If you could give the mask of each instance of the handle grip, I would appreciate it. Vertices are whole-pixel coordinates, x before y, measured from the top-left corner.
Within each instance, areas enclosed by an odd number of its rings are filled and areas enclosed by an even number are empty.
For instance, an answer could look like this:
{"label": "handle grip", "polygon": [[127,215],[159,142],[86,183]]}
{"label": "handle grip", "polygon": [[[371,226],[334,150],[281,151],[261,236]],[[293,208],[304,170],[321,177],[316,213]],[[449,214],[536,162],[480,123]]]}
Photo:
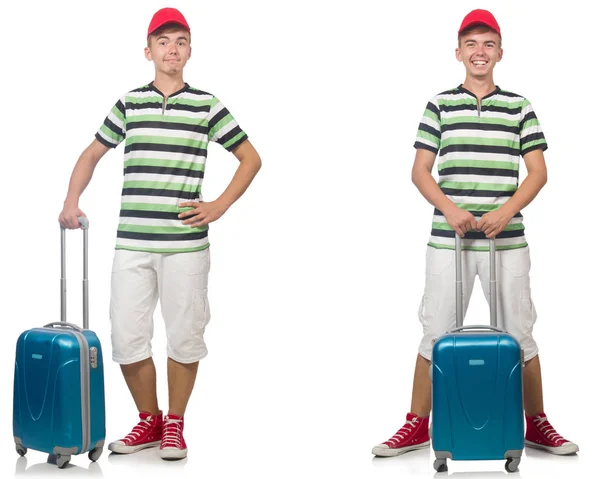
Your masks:
{"label": "handle grip", "polygon": [[56,326],[69,329],[73,329],[79,332],[83,332],[83,328],[80,327],[74,324],[62,321],[58,322],[55,322],[49,323],[43,326],[45,328],[50,327],[54,327]]}
{"label": "handle grip", "polygon": [[[88,229],[89,227],[89,221],[87,217],[83,216],[79,216],[78,219],[80,226],[81,224],[82,229]],[[61,224],[61,230],[65,230],[65,229]]]}

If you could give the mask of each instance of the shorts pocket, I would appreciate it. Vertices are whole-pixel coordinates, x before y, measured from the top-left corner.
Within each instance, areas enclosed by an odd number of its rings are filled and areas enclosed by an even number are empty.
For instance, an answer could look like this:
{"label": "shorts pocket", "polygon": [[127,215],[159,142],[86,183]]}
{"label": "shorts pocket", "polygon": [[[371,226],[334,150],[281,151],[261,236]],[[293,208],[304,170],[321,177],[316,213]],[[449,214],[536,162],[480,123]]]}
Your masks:
{"label": "shorts pocket", "polygon": [[180,271],[187,276],[208,275],[210,268],[211,261],[210,256],[210,248],[190,253],[175,253],[178,255]]}
{"label": "shorts pocket", "polygon": [[205,289],[194,289],[193,298],[193,313],[191,329],[193,334],[202,334],[206,326],[210,320],[210,307],[208,299],[207,290]]}
{"label": "shorts pocket", "polygon": [[432,296],[424,295],[421,302],[418,315],[421,323],[423,327],[423,331],[426,332],[432,322],[432,320],[435,316],[437,308],[437,304],[436,300]]}
{"label": "shorts pocket", "polygon": [[426,256],[426,274],[436,276],[442,275],[445,271],[453,265],[455,255],[453,250],[438,249],[428,246]]}
{"label": "shorts pocket", "polygon": [[536,310],[532,300],[531,289],[526,288],[521,291],[520,297],[519,314],[520,321],[526,333],[530,334],[537,318]]}
{"label": "shorts pocket", "polygon": [[152,259],[149,253],[119,249],[116,249],[114,253],[111,272],[113,274],[122,271],[142,269],[152,269]]}
{"label": "shorts pocket", "polygon": [[529,251],[529,247],[512,250],[501,251],[497,253],[501,267],[508,272],[514,278],[520,278],[529,274],[531,266]]}

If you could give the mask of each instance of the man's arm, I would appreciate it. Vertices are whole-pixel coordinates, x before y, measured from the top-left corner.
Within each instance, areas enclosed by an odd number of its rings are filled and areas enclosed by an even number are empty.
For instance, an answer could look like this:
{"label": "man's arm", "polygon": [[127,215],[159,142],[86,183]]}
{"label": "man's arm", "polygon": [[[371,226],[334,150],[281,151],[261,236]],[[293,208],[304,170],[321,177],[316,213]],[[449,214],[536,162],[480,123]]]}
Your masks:
{"label": "man's arm", "polygon": [[233,152],[240,163],[230,183],[223,193],[215,200],[211,202],[197,202],[189,201],[178,204],[181,207],[192,207],[193,209],[180,213],[179,218],[184,219],[183,224],[193,227],[198,227],[206,225],[217,220],[228,210],[231,205],[241,197],[251,183],[261,167],[261,159],[249,140],[245,140]]}
{"label": "man's arm", "polygon": [[462,237],[470,230],[476,229],[477,225],[475,218],[472,214],[459,208],[444,194],[431,174],[436,157],[435,153],[426,149],[417,149],[412,171],[412,181],[427,201],[443,213],[449,225]]}
{"label": "man's arm", "polygon": [[507,224],[515,215],[532,202],[547,181],[547,169],[542,149],[537,149],[527,153],[523,156],[528,174],[515,193],[504,205],[497,210],[484,214],[478,224],[478,229],[486,234],[486,238],[493,238],[503,231]]}
{"label": "man's arm", "polygon": [[70,181],[68,190],[63,209],[59,216],[59,222],[63,228],[74,229],[79,228],[78,216],[86,216],[78,207],[79,199],[92,177],[95,167],[99,161],[110,148],[102,144],[95,138],[90,145],[82,152],[73,170]]}

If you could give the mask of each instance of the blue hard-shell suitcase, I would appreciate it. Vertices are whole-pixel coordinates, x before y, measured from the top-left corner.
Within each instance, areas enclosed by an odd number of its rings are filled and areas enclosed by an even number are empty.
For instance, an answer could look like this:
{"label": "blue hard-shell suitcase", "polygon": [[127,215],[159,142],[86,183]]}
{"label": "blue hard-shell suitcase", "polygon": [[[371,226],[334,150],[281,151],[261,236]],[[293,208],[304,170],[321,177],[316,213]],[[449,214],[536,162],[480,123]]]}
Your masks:
{"label": "blue hard-shell suitcase", "polygon": [[84,234],[84,329],[66,321],[65,236],[65,231],[61,228],[61,321],[23,332],[17,341],[14,380],[13,418],[13,433],[17,452],[23,457],[29,448],[47,453],[59,467],[65,468],[73,455],[88,452],[89,460],[96,461],[101,455],[105,439],[105,405],[103,359],[101,346],[96,334],[88,329],[87,231],[88,225],[87,219],[82,217],[80,221]]}
{"label": "blue hard-shell suitcase", "polygon": [[460,460],[506,460],[505,469],[509,472],[515,472],[518,468],[524,445],[524,422],[522,388],[522,376],[523,354],[519,344],[514,337],[496,327],[496,297],[495,242],[490,240],[490,298],[491,326],[463,326],[461,246],[460,236],[456,235],[457,301],[457,317],[458,327],[438,339],[434,345],[430,372],[432,381],[432,420],[431,433],[432,447],[436,457],[434,468],[439,472],[447,470],[447,459]]}

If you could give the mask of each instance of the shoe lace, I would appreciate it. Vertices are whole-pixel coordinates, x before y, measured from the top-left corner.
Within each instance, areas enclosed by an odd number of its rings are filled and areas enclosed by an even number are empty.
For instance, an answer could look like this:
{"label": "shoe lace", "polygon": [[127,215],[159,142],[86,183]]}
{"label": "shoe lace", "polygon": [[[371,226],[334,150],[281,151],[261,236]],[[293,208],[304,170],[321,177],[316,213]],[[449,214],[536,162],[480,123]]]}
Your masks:
{"label": "shoe lace", "polygon": [[403,426],[398,430],[390,440],[392,442],[398,442],[402,440],[410,434],[414,430],[418,423],[419,419],[418,417],[414,417],[413,419],[407,420]]}
{"label": "shoe lace", "polygon": [[539,416],[534,419],[534,422],[542,434],[547,437],[550,441],[555,442],[562,440],[565,440],[561,435],[557,433],[553,426],[549,423],[546,417]]}
{"label": "shoe lace", "polygon": [[182,429],[181,425],[183,421],[182,419],[178,419],[167,417],[163,424],[163,434],[161,447],[166,447],[173,446],[181,449]]}
{"label": "shoe lace", "polygon": [[152,420],[152,416],[148,415],[145,419],[142,419],[124,439],[127,441],[134,441],[140,438],[144,434],[145,434],[152,425],[151,418]]}

